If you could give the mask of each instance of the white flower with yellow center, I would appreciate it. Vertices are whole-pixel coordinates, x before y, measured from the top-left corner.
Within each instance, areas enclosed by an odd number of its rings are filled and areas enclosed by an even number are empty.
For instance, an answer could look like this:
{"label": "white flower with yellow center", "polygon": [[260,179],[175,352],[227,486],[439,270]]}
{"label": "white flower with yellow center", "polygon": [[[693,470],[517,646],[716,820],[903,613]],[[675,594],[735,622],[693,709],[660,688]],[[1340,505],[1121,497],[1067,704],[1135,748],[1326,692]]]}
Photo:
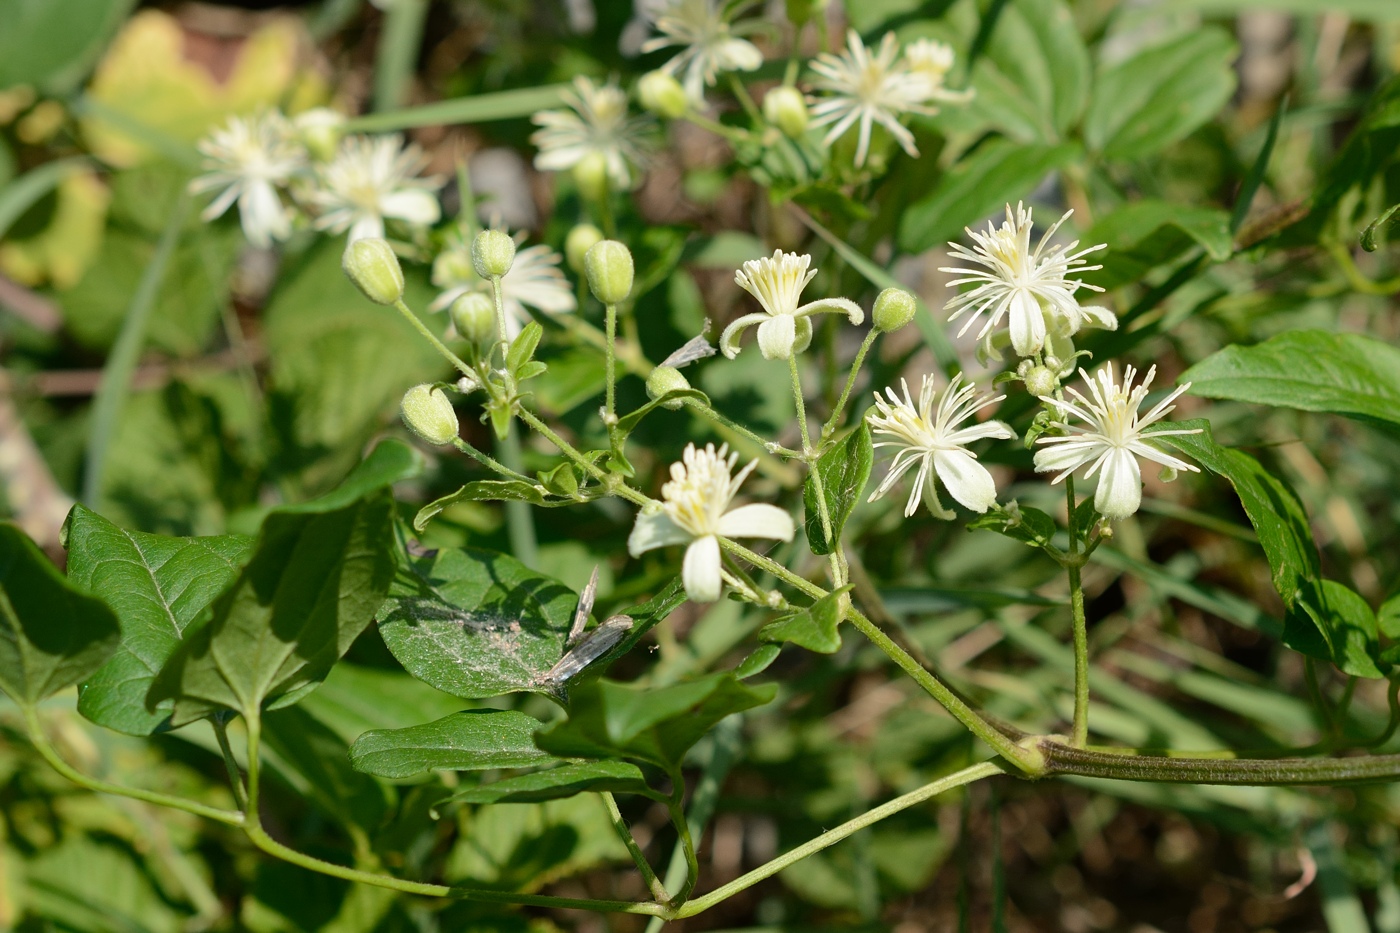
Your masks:
{"label": "white flower with yellow center", "polygon": [[286,239],[291,234],[291,214],[277,192],[306,166],[305,150],[290,139],[290,125],[279,112],[264,112],[247,117],[234,117],[198,144],[207,173],[191,181],[190,190],[195,193],[222,189],[201,214],[207,222],[222,215],[237,201],[243,232],[254,247],[267,248],[276,240]]}
{"label": "white flower with yellow center", "polygon": [[440,219],[440,208],[435,192],[443,183],[438,177],[418,177],[427,160],[419,147],[413,144],[405,146],[401,136],[395,134],[375,137],[351,136],[342,140],[334,158],[319,168],[316,185],[305,197],[321,211],[314,226],[335,233],[349,231],[349,240],[384,236],[385,221],[391,219],[417,227],[431,226]]}
{"label": "white flower with yellow center", "polygon": [[698,104],[703,101],[704,87],[715,84],[721,72],[757,70],[763,63],[763,55],[755,45],[739,36],[733,20],[744,8],[752,5],[752,0],[654,0],[646,5],[646,12],[661,35],[647,41],[641,48],[644,53],[670,47],[682,47],[681,51],[661,68],[668,73],[680,76],[687,96]]}
{"label": "white flower with yellow center", "polygon": [[688,597],[696,602],[713,602],[720,597],[723,580],[718,536],[759,538],[790,541],[796,529],[789,513],[769,504],[752,504],[729,508],[738,489],[757,464],[756,460],[732,476],[739,455],[729,453],[726,444],[717,451],[711,443],[701,450],[688,443],[681,462],[670,466],[671,481],[662,486],[662,504],[640,513],[628,541],[629,553],[635,557],[649,550],[676,544],[687,544],[681,577]]}
{"label": "white flower with yellow center", "polygon": [[948,44],[928,39],[917,39],[904,48],[904,63],[909,72],[925,82],[925,98],[932,101],[965,102],[972,98],[973,91],[955,91],[946,87],[946,79],[953,66],[955,59],[954,49]]}
{"label": "white flower with yellow center", "polygon": [[931,84],[926,76],[911,71],[901,56],[899,44],[893,33],[886,33],[874,56],[864,43],[853,29],[848,35],[847,50],[840,56],[822,52],[810,66],[817,76],[813,87],[829,94],[812,107],[813,126],[832,125],[822,143],[830,145],[854,125],[858,125],[859,138],[854,160],[856,167],[863,166],[868,153],[873,127],[877,123],[884,127],[910,156],[919,155],[912,133],[899,122],[899,116],[908,113],[931,115],[937,111],[927,105],[931,92]]}
{"label": "white flower with yellow center", "polygon": [[1121,387],[1115,380],[1112,363],[1103,366],[1092,378],[1081,368],[1080,375],[1089,388],[1091,399],[1071,387],[1066,390],[1073,398],[1071,402],[1043,396],[1042,401],[1066,415],[1073,415],[1089,426],[1066,425],[1070,435],[1040,437],[1034,460],[1036,472],[1059,472],[1052,482],[1057,484],[1079,467],[1089,464],[1085,479],[1100,473],[1093,507],[1108,520],[1120,520],[1136,513],[1141,503],[1142,482],[1138,457],[1171,469],[1199,472],[1198,468],[1147,443],[1150,438],[1201,433],[1199,428],[1151,431],[1144,430],[1174,409],[1173,401],[1190,388],[1190,382],[1179,387],[1142,416],[1138,412],[1156,372],[1152,366],[1139,386],[1132,385],[1136,372],[1132,366],[1126,367]]}
{"label": "white flower with yellow center", "polygon": [[[509,271],[501,278],[503,304],[506,311],[507,338],[513,340],[532,318],[527,307],[552,315],[573,312],[578,308],[574,290],[560,269],[561,256],[547,245],[537,244],[517,251]],[[491,282],[477,276],[472,263],[470,242],[459,233],[449,238],[449,245],[433,262],[432,283],[443,291],[429,306],[430,311],[444,310],[465,294],[475,291],[494,298]]]}
{"label": "white flower with yellow center", "polygon": [[729,359],[735,358],[740,350],[738,342],[744,330],[752,325],[758,324],[758,345],[765,359],[786,359],[806,349],[812,338],[811,315],[824,312],[846,313],[851,324],[861,324],[865,315],[858,305],[846,298],[827,298],[800,305],[802,291],[818,272],[809,268],[811,255],[787,253],[779,249],[772,256],[745,262],[735,275],[735,282],[758,300],[764,312],[743,315],[727,326],[720,337],[720,348]]}
{"label": "white flower with yellow center", "polygon": [[955,514],[941,505],[935,482],[940,480],[951,496],[967,508],[982,514],[996,502],[996,487],[992,476],[965,447],[980,438],[1015,439],[1016,433],[1004,423],[991,420],[963,428],[959,426],[981,410],[1004,399],[1005,395],[977,395],[975,386],[958,373],[940,394],[936,389],[937,380],[932,375],[924,375],[917,408],[911,398],[906,381],[902,380],[903,398],[887,386],[885,399],[875,392],[875,409],[865,415],[874,435],[892,438],[876,442],[873,446],[898,448],[885,476],[867,501],[874,501],[885,495],[916,463],[918,468],[903,515],[912,516],[925,496],[929,510],[936,518],[951,519]]}
{"label": "white flower with yellow center", "polygon": [[617,189],[625,190],[631,187],[635,173],[645,162],[644,135],[652,123],[648,118],[631,118],[626,94],[614,84],[596,85],[586,76],[574,78],[574,90],[560,95],[571,109],[540,111],[531,120],[541,128],[531,135],[531,141],[539,151],[534,161],[535,167],[542,171],[567,171],[595,153],[603,160],[611,184]]}
{"label": "white flower with yellow center", "polygon": [[986,319],[978,335],[983,339],[1008,316],[1011,345],[1022,358],[1041,352],[1050,331],[1067,338],[1086,326],[1116,330],[1117,318],[1106,308],[1081,306],[1074,296],[1078,289],[1104,290],[1069,276],[1102,268],[1091,264],[1081,257],[1106,247],[1103,243],[1074,252],[1079,240],[1066,245],[1049,245],[1050,239],[1073,212],[1066,212],[1042,237],[1035,249],[1031,250],[1032,211],[1019,203],[1014,213],[1008,203],[1005,220],[999,228],[989,223],[985,234],[965,228],[976,248],[949,242],[954,260],[965,260],[982,268],[946,267],[939,270],[963,277],[948,282],[950,288],[968,284],[976,286],[946,302],[950,322],[966,314],[967,319],[958,333],[960,337],[985,313]]}

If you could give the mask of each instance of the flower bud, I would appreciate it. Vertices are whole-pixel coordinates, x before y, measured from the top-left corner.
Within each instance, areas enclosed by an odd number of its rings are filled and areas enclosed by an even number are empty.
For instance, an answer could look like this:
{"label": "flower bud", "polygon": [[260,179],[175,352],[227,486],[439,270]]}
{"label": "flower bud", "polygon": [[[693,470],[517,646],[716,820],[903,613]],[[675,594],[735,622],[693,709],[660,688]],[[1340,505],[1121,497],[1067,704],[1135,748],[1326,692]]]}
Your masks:
{"label": "flower bud", "polygon": [[[690,389],[690,384],[686,378],[678,369],[668,366],[657,366],[646,379],[646,390],[649,398],[653,400],[663,397],[666,393],[679,390]],[[662,405],[668,409],[677,410],[683,407],[683,401],[677,400],[671,400]]]}
{"label": "flower bud", "polygon": [[476,235],[472,245],[472,261],[476,273],[483,278],[490,278],[507,274],[512,266],[516,251],[514,240],[505,232],[498,230],[483,230]]}
{"label": "flower bud", "polygon": [[455,329],[462,338],[480,347],[490,346],[496,339],[497,325],[494,304],[491,298],[480,292],[468,292],[455,300],[449,308],[449,314]]}
{"label": "flower bud", "polygon": [[293,125],[300,140],[316,160],[327,161],[333,159],[344,133],[345,116],[330,108],[321,107],[306,111],[293,118]]}
{"label": "flower bud", "polygon": [[615,305],[626,299],[632,290],[634,275],[633,257],[625,245],[617,241],[604,239],[600,241],[587,251],[584,262],[585,270],[590,288],[596,298],[605,305]]}
{"label": "flower bud", "polygon": [[663,118],[674,119],[683,115],[689,109],[689,103],[682,85],[669,73],[659,69],[644,74],[639,81],[637,87],[639,100],[645,109]]}
{"label": "flower bud", "polygon": [[1038,398],[1052,395],[1059,384],[1057,373],[1045,366],[1034,366],[1027,371],[1024,377],[1024,381],[1027,391],[1033,396]]}
{"label": "flower bud", "polygon": [[404,290],[404,276],[398,260],[388,242],[381,238],[364,238],[349,242],[342,256],[342,269],[351,282],[371,301],[383,305],[393,305],[402,298]]}
{"label": "flower bud", "polygon": [[872,309],[872,324],[881,332],[889,333],[900,329],[911,322],[917,310],[917,302],[913,295],[903,289],[891,287],[883,290],[877,297]]}
{"label": "flower bud", "polygon": [[763,102],[763,112],[766,119],[777,127],[787,136],[793,138],[801,136],[807,128],[809,120],[809,114],[806,102],[802,93],[794,87],[784,85],[772,89],[765,96]]}
{"label": "flower bud", "polygon": [[401,416],[406,426],[427,443],[440,446],[448,445],[457,437],[459,428],[457,416],[451,402],[443,390],[430,384],[420,384],[412,388],[404,395],[401,405]]}
{"label": "flower bud", "polygon": [[604,238],[602,231],[594,225],[587,223],[583,223],[572,228],[566,237],[565,244],[565,254],[568,265],[576,273],[582,275],[584,271],[585,256],[592,247]]}
{"label": "flower bud", "polygon": [[600,152],[592,151],[583,157],[574,167],[572,171],[575,182],[581,195],[586,199],[599,202],[607,196],[609,189],[609,175],[606,157]]}

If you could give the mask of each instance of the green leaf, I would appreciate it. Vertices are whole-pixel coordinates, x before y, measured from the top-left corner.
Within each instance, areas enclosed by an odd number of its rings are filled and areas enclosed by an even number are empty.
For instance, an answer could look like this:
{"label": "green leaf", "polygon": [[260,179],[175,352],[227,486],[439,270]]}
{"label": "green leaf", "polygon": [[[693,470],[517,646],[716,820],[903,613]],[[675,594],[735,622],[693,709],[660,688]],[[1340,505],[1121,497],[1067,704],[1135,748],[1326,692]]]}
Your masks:
{"label": "green leaf", "polygon": [[1230,257],[1233,251],[1230,216],[1220,209],[1184,206],[1163,201],[1145,200],[1130,203],[1101,218],[1084,234],[1083,242],[1090,244],[1107,243],[1108,250],[1095,255],[1093,262],[1104,264],[1104,269],[1087,275],[1086,280],[1101,287],[1112,289],[1140,280],[1151,269],[1178,258],[1194,244],[1203,248],[1213,261],[1222,261]]}
{"label": "green leaf", "polygon": [[45,698],[88,677],[111,657],[119,645],[120,629],[116,614],[101,600],[85,593],[65,579],[25,533],[12,523],[0,523],[0,689],[21,706],[33,706]]}
{"label": "green leaf", "polygon": [[[1294,643],[1311,645],[1314,650],[1305,652],[1331,661],[1345,673],[1359,677],[1378,678],[1383,676],[1374,659],[1380,657],[1377,617],[1363,597],[1337,581],[1323,580],[1292,608],[1286,617],[1283,637],[1286,644],[1297,647]],[[1314,641],[1318,633],[1325,644],[1318,647]]]}
{"label": "green leaf", "polygon": [[256,717],[266,702],[273,708],[290,705],[315,688],[373,618],[388,591],[397,564],[393,498],[388,484],[417,470],[418,457],[402,443],[382,442],[337,490],[315,501],[274,510],[264,521],[252,557],[235,582],[214,602],[212,618],[183,641],[154,681],[147,697],[148,708],[154,709],[165,699],[175,699],[172,725],[182,725],[220,708],[232,708],[247,717]]}
{"label": "green leaf", "polygon": [[0,32],[0,89],[23,85],[39,86],[47,95],[64,95],[76,89],[100,54],[108,38],[122,23],[135,4],[133,0],[7,0],[0,8],[5,24],[4,32]]}
{"label": "green leaf", "polygon": [[567,765],[465,789],[454,794],[441,803],[484,804],[509,803],[530,803],[569,797],[588,792],[628,793],[659,797],[646,783],[640,769],[628,762],[604,760]]}
{"label": "green leaf", "polygon": [[624,436],[634,430],[643,418],[658,408],[669,404],[674,407],[684,400],[693,400],[708,408],[710,403],[705,393],[695,389],[677,389],[669,391],[621,417],[618,422],[617,428]]}
{"label": "green leaf", "polygon": [[[13,225],[33,206],[56,189],[70,175],[88,168],[93,164],[88,158],[79,156],[45,163],[10,181],[0,188],[0,238],[4,237]],[[0,79],[0,88],[6,85]]]}
{"label": "green leaf", "polygon": [[1378,629],[1391,639],[1400,639],[1400,594],[1392,597],[1383,603],[1377,612]]}
{"label": "green leaf", "polygon": [[153,679],[179,645],[183,634],[219,593],[235,579],[251,551],[252,539],[245,536],[179,538],[125,531],[81,505],[75,505],[66,520],[63,534],[68,553],[68,579],[86,591],[103,596],[115,612],[123,633],[117,653],[79,687],[78,711],[96,724],[132,735],[150,735],[167,719],[172,704],[166,702],[153,712],[145,708],[145,697]]}
{"label": "green leaf", "polygon": [[1314,330],[1287,331],[1254,347],[1231,345],[1195,365],[1180,377],[1179,382],[1191,382],[1191,393],[1198,396],[1236,400],[1316,412],[1328,412],[1400,428],[1400,348],[1365,336]]}
{"label": "green leaf", "polygon": [[1145,49],[1097,74],[1082,132],[1089,148],[1112,160],[1136,159],[1156,152],[1192,133],[1220,110],[1234,91],[1236,79],[1231,66],[1238,50],[1229,34],[1218,27],[1197,28],[1165,43]]}
{"label": "green leaf", "polygon": [[687,750],[728,715],[771,702],[777,691],[776,683],[750,687],[728,673],[716,673],[691,681],[658,688],[649,688],[601,679],[582,684],[574,691],[569,719],[549,725],[535,735],[539,748],[562,757],[599,758],[625,758],[653,763],[672,771],[679,766]]}
{"label": "green leaf", "polygon": [[1022,142],[1059,143],[1082,114],[1089,95],[1091,67],[1088,52],[1075,25],[1071,11],[1062,0],[1016,0],[1003,9],[995,25],[990,41],[973,69],[972,84],[977,93],[971,106],[979,116]]}
{"label": "green leaf", "polygon": [[348,123],[346,129],[351,133],[384,132],[417,127],[476,123],[529,117],[538,111],[562,105],[561,93],[570,89],[568,84],[558,84],[477,94],[406,108],[362,116]]}
{"label": "green leaf", "polygon": [[1005,506],[995,505],[986,513],[971,520],[967,526],[969,530],[990,530],[1022,542],[1030,546],[1044,548],[1050,545],[1057,529],[1054,519],[1046,513],[1032,507],[1021,506],[1013,501]]}
{"label": "green leaf", "polygon": [[522,366],[532,359],[540,341],[543,335],[543,327],[537,322],[532,320],[527,323],[509,347],[506,358],[507,369],[519,378],[518,373]]}
{"label": "green leaf", "polygon": [[864,418],[850,434],[820,457],[814,468],[821,479],[830,521],[832,541],[828,543],[822,524],[813,474],[809,474],[803,489],[806,534],[813,554],[827,555],[840,540],[844,526],[858,503],[871,471],[873,460],[873,449],[869,428]]}
{"label": "green leaf", "polygon": [[901,250],[917,253],[932,248],[958,236],[964,227],[1001,210],[1005,204],[1025,197],[1051,172],[1073,161],[1079,154],[1079,147],[1071,143],[1055,145],[1024,145],[1005,139],[993,139],[980,146],[949,170],[926,196],[908,206],[900,221],[898,239]]}
{"label": "green leaf", "polygon": [[578,597],[562,583],[534,572],[507,555],[476,549],[442,549],[432,556],[413,560],[401,568],[380,614],[379,631],[389,649],[410,674],[441,690],[462,698],[484,698],[522,690],[558,696],[559,688],[544,681],[544,675],[561,659]]}
{"label": "green leaf", "polygon": [[781,645],[775,644],[763,644],[747,656],[731,671],[737,679],[744,680],[763,672],[775,661],[781,652]]}
{"label": "green leaf", "polygon": [[848,585],[837,589],[797,612],[764,626],[758,633],[758,639],[762,642],[789,642],[817,653],[833,654],[842,646],[838,627],[843,617],[843,598],[853,587]]}
{"label": "green leaf", "polygon": [[554,758],[536,747],[534,735],[543,723],[523,713],[511,710],[469,710],[456,713],[433,722],[402,729],[369,731],[357,738],[350,750],[350,760],[356,770],[386,778],[401,779],[434,770],[482,770],[504,768],[531,767],[552,762]]}
{"label": "green leaf", "polygon": [[414,518],[413,527],[418,533],[424,531],[434,518],[447,508],[459,502],[470,501],[523,501],[539,506],[550,504],[568,504],[567,502],[547,503],[542,485],[528,483],[521,480],[480,480],[466,484],[454,492],[435,500],[421,508]]}

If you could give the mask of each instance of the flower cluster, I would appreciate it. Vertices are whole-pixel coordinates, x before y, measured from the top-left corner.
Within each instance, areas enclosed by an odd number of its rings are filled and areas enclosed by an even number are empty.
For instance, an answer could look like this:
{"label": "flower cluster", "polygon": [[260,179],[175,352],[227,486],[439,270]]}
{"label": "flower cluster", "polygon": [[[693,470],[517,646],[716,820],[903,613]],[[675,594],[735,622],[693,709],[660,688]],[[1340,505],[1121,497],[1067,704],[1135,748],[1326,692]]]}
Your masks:
{"label": "flower cluster", "polygon": [[585,76],[574,78],[572,91],[562,95],[570,109],[549,110],[536,113],[532,120],[539,128],[530,139],[539,151],[534,165],[542,171],[574,171],[583,186],[597,190],[605,183],[615,190],[627,190],[632,186],[646,160],[646,138],[651,126],[649,119],[630,116],[627,95],[614,84],[597,85]]}
{"label": "flower cluster", "polygon": [[[546,245],[538,244],[517,250],[509,270],[501,279],[507,337],[513,340],[531,317],[527,307],[549,314],[571,313],[577,309],[577,301],[573,289],[560,268],[561,256]],[[435,258],[432,270],[432,282],[441,292],[429,307],[430,311],[446,310],[462,297],[475,292],[492,298],[492,282],[478,275],[473,266],[471,244],[466,234],[459,230],[449,233],[444,249]]]}
{"label": "flower cluster", "polygon": [[441,213],[436,194],[442,180],[419,175],[427,160],[417,145],[406,144],[400,135],[368,136],[342,134],[344,118],[332,110],[316,109],[291,118],[275,110],[233,117],[199,143],[206,171],[190,183],[194,193],[217,192],[201,216],[213,221],[237,202],[242,229],[250,243],[263,249],[288,238],[299,225],[337,234],[348,232],[349,241],[384,235],[386,222],[399,222],[412,230],[436,224]]}
{"label": "flower cluster", "polygon": [[703,103],[704,88],[715,84],[721,72],[754,71],[762,65],[763,55],[755,45],[740,36],[754,27],[754,23],[735,23],[735,19],[744,9],[753,5],[752,0],[735,3],[724,0],[649,0],[642,4],[643,11],[659,34],[641,46],[644,53],[677,46],[681,49],[661,70],[670,75],[681,75],[684,89],[689,100],[696,104]]}

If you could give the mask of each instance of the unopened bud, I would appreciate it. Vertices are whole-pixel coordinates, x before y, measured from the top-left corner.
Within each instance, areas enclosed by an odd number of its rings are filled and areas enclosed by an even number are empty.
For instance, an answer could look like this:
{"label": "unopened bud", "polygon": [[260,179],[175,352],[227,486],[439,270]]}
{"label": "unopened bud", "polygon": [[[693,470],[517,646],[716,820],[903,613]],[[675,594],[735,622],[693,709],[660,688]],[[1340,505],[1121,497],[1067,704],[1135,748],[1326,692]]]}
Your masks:
{"label": "unopened bud", "polygon": [[334,157],[344,133],[345,116],[330,108],[321,107],[306,111],[296,116],[292,121],[299,138],[314,158],[323,161],[329,161]]}
{"label": "unopened bud", "polygon": [[404,276],[398,260],[388,242],[381,238],[363,238],[348,243],[342,258],[342,269],[351,282],[371,301],[383,305],[393,305],[402,298],[404,290]]}
{"label": "unopened bud", "polygon": [[490,346],[495,340],[497,324],[493,301],[481,292],[468,292],[455,300],[449,309],[449,314],[455,329],[462,338],[480,347]]}
{"label": "unopened bud", "polygon": [[763,102],[763,112],[766,119],[777,127],[787,136],[793,138],[799,137],[806,131],[809,121],[809,114],[806,102],[802,93],[794,87],[784,85],[772,89],[765,96]]}
{"label": "unopened bud", "polygon": [[505,232],[498,230],[483,230],[476,235],[472,245],[472,261],[476,273],[483,278],[489,278],[506,275],[512,266],[516,251],[514,240]]}
{"label": "unopened bud", "polygon": [[669,119],[674,119],[683,115],[689,109],[689,103],[682,85],[669,73],[659,69],[647,73],[639,79],[637,87],[639,100],[645,109],[659,116]]}
{"label": "unopened bud", "polygon": [[572,228],[566,237],[565,244],[565,254],[568,265],[576,273],[582,275],[584,271],[585,256],[591,248],[604,238],[602,231],[592,224],[584,223]]}
{"label": "unopened bud", "polygon": [[587,200],[600,201],[607,197],[609,189],[609,175],[606,157],[601,152],[593,151],[583,157],[573,168],[572,173],[580,194]]}
{"label": "unopened bud", "polygon": [[629,249],[619,241],[605,239],[598,242],[586,252],[584,263],[585,270],[590,288],[596,298],[605,305],[615,305],[625,300],[631,292],[634,279],[634,262]]}
{"label": "unopened bud", "polygon": [[1044,366],[1034,366],[1024,375],[1024,380],[1027,391],[1036,398],[1050,396],[1060,384],[1056,372]]}
{"label": "unopened bud", "polygon": [[[676,368],[667,366],[657,366],[646,379],[646,390],[649,398],[655,400],[664,396],[670,392],[689,389],[690,385],[685,376]],[[676,410],[684,406],[682,400],[673,400],[662,404],[666,408]]]}
{"label": "unopened bud", "polygon": [[913,295],[903,289],[890,287],[883,290],[877,297],[872,309],[872,322],[878,330],[888,333],[901,329],[912,321],[917,310],[917,302]]}
{"label": "unopened bud", "polygon": [[440,446],[448,445],[457,437],[459,428],[457,416],[451,402],[443,390],[430,384],[420,384],[412,388],[404,395],[401,405],[401,416],[406,426],[427,443]]}

